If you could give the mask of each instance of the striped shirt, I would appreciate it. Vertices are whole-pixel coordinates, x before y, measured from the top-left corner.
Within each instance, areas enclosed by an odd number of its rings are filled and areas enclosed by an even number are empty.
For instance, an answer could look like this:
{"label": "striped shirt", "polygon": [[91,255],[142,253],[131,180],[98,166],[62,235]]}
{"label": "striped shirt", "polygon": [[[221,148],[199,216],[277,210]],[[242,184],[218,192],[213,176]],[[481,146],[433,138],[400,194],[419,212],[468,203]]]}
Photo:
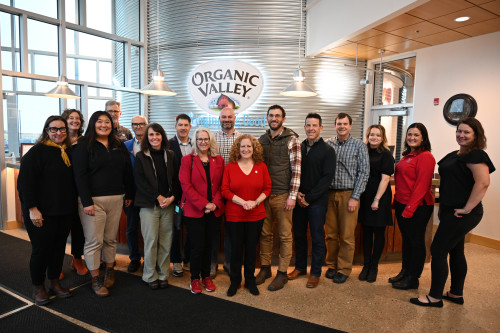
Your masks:
{"label": "striped shirt", "polygon": [[238,137],[243,134],[235,130],[229,135],[223,131],[219,131],[215,132],[214,136],[218,146],[218,151],[220,155],[224,158],[225,166],[229,163],[230,150],[237,137]]}
{"label": "striped shirt", "polygon": [[350,136],[345,141],[339,142],[336,136],[325,141],[335,149],[337,159],[335,176],[330,185],[330,190],[354,190],[351,197],[358,200],[365,189],[368,179],[370,170],[369,163],[369,158],[367,146],[360,140]]}

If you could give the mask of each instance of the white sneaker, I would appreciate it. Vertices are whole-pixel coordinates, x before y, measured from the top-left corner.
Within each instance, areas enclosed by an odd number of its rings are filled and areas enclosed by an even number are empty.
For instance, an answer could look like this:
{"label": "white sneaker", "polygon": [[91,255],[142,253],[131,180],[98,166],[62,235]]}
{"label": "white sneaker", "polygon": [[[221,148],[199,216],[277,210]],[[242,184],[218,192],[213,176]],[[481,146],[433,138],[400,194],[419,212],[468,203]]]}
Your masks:
{"label": "white sneaker", "polygon": [[174,263],[173,266],[172,272],[173,276],[178,277],[182,276],[183,274],[183,269],[181,263]]}

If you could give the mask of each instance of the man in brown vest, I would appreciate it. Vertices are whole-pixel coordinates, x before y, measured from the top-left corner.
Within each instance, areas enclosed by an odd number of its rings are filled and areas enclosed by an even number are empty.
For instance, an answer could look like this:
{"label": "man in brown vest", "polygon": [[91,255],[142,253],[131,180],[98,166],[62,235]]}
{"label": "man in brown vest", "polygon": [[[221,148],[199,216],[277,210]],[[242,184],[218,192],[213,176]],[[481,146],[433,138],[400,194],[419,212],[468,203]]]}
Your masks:
{"label": "man in brown vest", "polygon": [[292,244],[293,240],[292,231],[292,211],[295,206],[298,190],[300,186],[301,168],[301,149],[298,135],[290,129],[283,126],[286,115],[285,111],[280,105],[272,105],[267,112],[267,119],[270,129],[258,139],[264,149],[264,159],[269,171],[272,182],[272,188],[271,195],[265,201],[267,217],[264,221],[260,241],[260,249],[261,269],[256,278],[256,285],[262,284],[268,278],[272,276],[271,269],[271,259],[273,247],[273,223],[277,220],[280,245],[279,263],[277,275],[268,287],[270,291],[281,290],[288,280],[287,271],[292,254]]}

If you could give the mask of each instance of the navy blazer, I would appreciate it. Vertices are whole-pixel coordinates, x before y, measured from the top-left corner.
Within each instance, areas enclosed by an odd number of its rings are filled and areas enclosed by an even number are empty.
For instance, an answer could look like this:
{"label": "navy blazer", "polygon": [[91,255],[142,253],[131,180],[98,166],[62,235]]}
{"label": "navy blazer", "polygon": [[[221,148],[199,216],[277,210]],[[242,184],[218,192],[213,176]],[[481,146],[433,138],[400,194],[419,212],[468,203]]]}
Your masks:
{"label": "navy blazer", "polygon": [[124,143],[126,147],[129,152],[132,164],[132,167],[134,167],[135,161],[135,157],[133,153],[133,152],[135,137],[132,139],[124,142]]}
{"label": "navy blazer", "polygon": [[183,156],[179,145],[178,140],[176,136],[175,136],[170,139],[169,140],[169,149],[173,151],[180,166],[180,161],[181,161]]}

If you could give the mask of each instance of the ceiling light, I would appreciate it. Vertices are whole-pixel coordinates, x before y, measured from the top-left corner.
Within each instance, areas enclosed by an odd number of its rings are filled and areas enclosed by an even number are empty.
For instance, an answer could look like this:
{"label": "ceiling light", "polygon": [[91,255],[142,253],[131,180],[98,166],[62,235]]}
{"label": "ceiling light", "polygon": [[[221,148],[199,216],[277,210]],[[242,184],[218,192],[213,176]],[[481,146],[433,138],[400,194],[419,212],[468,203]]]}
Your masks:
{"label": "ceiling light", "polygon": [[58,78],[57,85],[56,87],[45,94],[45,96],[52,97],[70,99],[80,99],[80,97],[75,94],[68,86],[68,81],[66,77],[67,76],[59,76]]}
{"label": "ceiling light", "polygon": [[462,22],[466,21],[470,19],[470,17],[466,16],[462,16],[464,17],[459,17],[454,20],[457,22]]}
{"label": "ceiling light", "polygon": [[300,21],[300,30],[298,48],[298,56],[299,60],[298,65],[298,69],[294,73],[293,80],[295,81],[279,94],[279,95],[290,97],[310,97],[318,95],[313,89],[304,82],[305,78],[305,73],[301,70],[300,66],[301,54],[300,44],[302,37],[303,15],[302,0],[299,0],[300,6],[300,14],[301,12]]}
{"label": "ceiling light", "polygon": [[140,92],[147,95],[164,96],[173,96],[177,94],[169,88],[165,82],[165,78],[163,73],[159,67],[160,59],[159,36],[159,17],[160,13],[159,4],[159,0],[157,2],[157,54],[158,58],[157,59],[157,68],[153,71],[152,76],[152,81],[142,89],[141,88]]}

